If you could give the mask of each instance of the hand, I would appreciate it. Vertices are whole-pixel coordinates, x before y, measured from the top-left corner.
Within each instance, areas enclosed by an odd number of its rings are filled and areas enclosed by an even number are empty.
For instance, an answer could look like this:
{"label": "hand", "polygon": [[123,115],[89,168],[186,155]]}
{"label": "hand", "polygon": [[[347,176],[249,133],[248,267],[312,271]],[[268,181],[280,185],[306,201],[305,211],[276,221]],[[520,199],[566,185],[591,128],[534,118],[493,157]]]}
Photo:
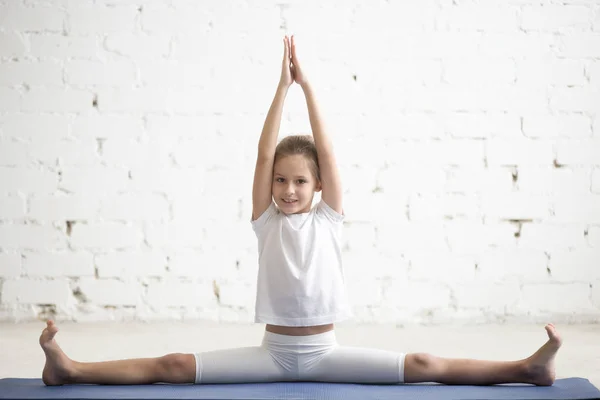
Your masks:
{"label": "hand", "polygon": [[291,53],[292,71],[292,75],[296,83],[297,83],[302,87],[309,82],[305,73],[301,67],[297,56],[295,42],[293,34],[291,37]]}
{"label": "hand", "polygon": [[289,38],[285,35],[284,40],[284,54],[282,64],[282,69],[280,81],[280,86],[287,88],[293,84],[294,80],[294,72],[291,63],[291,58],[290,43]]}

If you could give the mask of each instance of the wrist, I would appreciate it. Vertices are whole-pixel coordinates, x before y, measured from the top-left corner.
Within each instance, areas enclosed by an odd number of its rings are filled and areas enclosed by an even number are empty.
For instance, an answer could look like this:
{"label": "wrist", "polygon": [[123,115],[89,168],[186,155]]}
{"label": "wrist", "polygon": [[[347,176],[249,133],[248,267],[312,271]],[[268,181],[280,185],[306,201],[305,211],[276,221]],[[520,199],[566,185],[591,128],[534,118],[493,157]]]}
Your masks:
{"label": "wrist", "polygon": [[277,90],[278,92],[281,91],[287,92],[289,88],[292,85],[287,84],[286,82],[280,81],[277,87]]}

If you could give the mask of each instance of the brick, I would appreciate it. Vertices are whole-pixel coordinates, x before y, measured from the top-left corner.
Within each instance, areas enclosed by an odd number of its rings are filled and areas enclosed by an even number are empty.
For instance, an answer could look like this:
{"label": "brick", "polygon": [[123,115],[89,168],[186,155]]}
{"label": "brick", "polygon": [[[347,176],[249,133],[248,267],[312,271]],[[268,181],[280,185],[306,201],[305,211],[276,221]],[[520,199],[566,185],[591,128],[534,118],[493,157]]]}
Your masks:
{"label": "brick", "polygon": [[118,220],[127,221],[131,220],[150,221],[166,221],[170,219],[170,205],[168,200],[163,195],[151,194],[122,194],[103,199],[100,206],[99,217],[106,220]]}
{"label": "brick", "polygon": [[134,64],[130,61],[111,61],[103,63],[95,61],[85,60],[73,60],[65,63],[65,72],[66,82],[77,85],[111,85],[115,86],[126,85],[130,85],[136,82],[136,72]]}
{"label": "brick", "polygon": [[66,306],[69,302],[71,298],[71,292],[67,279],[47,280],[37,280],[20,278],[22,279],[6,280],[2,287],[2,303],[7,304],[50,304],[60,306]]}
{"label": "brick", "polygon": [[[224,222],[235,222],[238,220],[237,215],[239,211],[239,199],[234,195],[224,195],[223,191],[218,194],[211,193],[207,191],[203,194],[195,195],[191,194],[187,196],[181,195],[170,196],[172,199],[173,221],[180,221],[193,220],[206,222],[210,221],[218,224]],[[216,210],[218,209],[225,210],[228,212],[217,215],[211,212],[207,213],[206,210]],[[209,184],[208,187],[214,187]]]}
{"label": "brick", "polygon": [[237,307],[246,307],[255,303],[256,295],[256,281],[252,282],[235,281],[231,282],[223,282],[219,285],[220,291],[219,304],[226,306]]}
{"label": "brick", "polygon": [[21,139],[32,139],[36,142],[41,139],[50,139],[54,140],[60,138],[68,136],[69,130],[70,118],[65,116],[47,115],[36,114],[5,114],[0,117],[0,125],[2,128],[3,136],[8,137],[17,137]]}
{"label": "brick", "polygon": [[108,223],[86,224],[77,223],[73,225],[70,240],[71,246],[78,248],[113,249],[126,249],[138,247],[142,243],[143,235],[141,231],[138,227],[124,224],[106,222]]}
{"label": "brick", "polygon": [[131,170],[131,181],[128,186],[130,190],[167,192],[171,195],[177,195],[183,193],[190,195],[203,192],[203,188],[196,186],[190,187],[189,182],[202,182],[205,172],[203,168],[183,168],[165,167],[145,166],[143,167],[133,167]]}
{"label": "brick", "polygon": [[594,167],[592,170],[591,191],[591,192],[596,194],[600,194],[600,167]]}
{"label": "brick", "polygon": [[555,141],[556,155],[556,162],[560,165],[586,166],[591,165],[600,165],[600,139],[592,138],[593,139],[561,140]]}
{"label": "brick", "polygon": [[21,274],[21,255],[18,253],[0,253],[0,278],[5,279],[18,278]]}
{"label": "brick", "polygon": [[58,183],[58,174],[50,171],[29,169],[23,168],[0,167],[0,189],[1,193],[12,193],[16,192],[33,193],[50,193],[56,190]]}
{"label": "brick", "polygon": [[[227,138],[219,136],[207,134],[194,138],[180,138],[177,143],[173,146],[171,157],[179,166],[186,167],[191,167],[205,165],[210,165],[213,170],[220,169],[234,171],[240,176],[239,172],[243,169],[242,161],[244,156],[244,149],[235,142],[234,138]],[[222,156],[227,153],[227,157]],[[237,178],[234,175],[233,179]]]}
{"label": "brick", "polygon": [[344,234],[342,240],[343,249],[353,250],[372,249],[376,242],[376,228],[374,224],[365,222],[360,222],[354,223],[350,222],[344,224]]}
{"label": "brick", "polygon": [[127,170],[115,167],[99,167],[62,168],[62,178],[59,183],[59,188],[75,193],[113,193],[129,189],[129,179]]}
{"label": "brick", "polygon": [[106,50],[121,56],[130,57],[137,60],[159,59],[168,56],[170,51],[170,37],[165,35],[144,35],[128,33],[115,33],[107,35],[104,44]]}
{"label": "brick", "polygon": [[63,32],[63,24],[65,17],[64,11],[55,8],[39,6],[33,7],[25,7],[14,4],[8,5],[0,5],[0,24],[5,30],[26,31],[46,31]]}
{"label": "brick", "polygon": [[[0,196],[0,220],[5,219],[21,219],[25,217],[26,204],[25,200],[22,196],[16,195],[11,196]],[[1,157],[1,151],[0,154]]]}
{"label": "brick", "polygon": [[467,86],[494,83],[514,83],[516,79],[515,61],[508,59],[500,59],[488,60],[476,57],[472,57],[465,59],[447,59],[443,60],[443,82],[455,85],[465,85]]}
{"label": "brick", "polygon": [[5,224],[0,226],[0,248],[6,248],[15,249],[15,248],[36,250],[41,248],[65,248],[66,242],[64,234],[54,227],[48,225],[42,226],[18,224]]}
{"label": "brick", "polygon": [[507,192],[512,190],[513,186],[513,173],[512,168],[508,167],[469,168],[461,167],[452,167],[446,169],[446,181],[443,186],[443,190],[449,192],[469,193],[478,192]]}
{"label": "brick", "polygon": [[171,139],[159,141],[157,140],[141,143],[126,137],[122,139],[114,137],[104,141],[102,149],[102,160],[110,165],[114,165],[130,167],[142,167],[152,164],[158,166],[162,165],[167,166],[171,164],[172,150],[173,145],[169,142]]}
{"label": "brick", "polygon": [[202,237],[198,232],[198,228],[188,221],[186,222],[171,222],[158,224],[154,224],[145,228],[145,242],[154,247],[196,247],[201,246],[205,243]]}
{"label": "brick", "polygon": [[100,199],[96,196],[87,195],[84,193],[78,193],[74,194],[56,194],[50,195],[38,194],[29,198],[29,210],[27,214],[29,218],[47,221],[78,221],[92,220],[98,217]]}
{"label": "brick", "polygon": [[410,266],[408,276],[410,280],[430,280],[434,277],[437,279],[447,283],[473,280],[475,277],[475,267],[476,261],[473,256],[456,254],[453,252],[445,252],[427,252],[410,255]]}
{"label": "brick", "polygon": [[109,7],[98,5],[93,6],[71,7],[67,10],[69,15],[68,22],[68,32],[75,35],[88,34],[103,34],[122,31],[126,32],[134,30],[136,17],[138,10],[133,6],[117,6]]}
{"label": "brick", "polygon": [[482,218],[479,196],[475,194],[455,193],[442,193],[440,194],[411,194],[408,203],[408,214],[411,221],[448,218]]}
{"label": "brick", "polygon": [[163,89],[151,89],[143,88],[137,89],[121,88],[119,89],[104,89],[98,90],[97,100],[99,111],[106,112],[163,112],[167,110],[168,92]]}
{"label": "brick", "polygon": [[346,285],[346,289],[352,306],[374,306],[382,303],[382,287],[381,282],[382,281],[368,278],[364,278],[359,280],[357,279],[349,280]]}
{"label": "brick", "polygon": [[101,305],[124,306],[134,306],[142,302],[143,288],[139,282],[126,282],[110,279],[81,278],[77,285],[85,301],[95,304]]}
{"label": "brick", "polygon": [[553,202],[554,216],[550,219],[554,222],[567,223],[590,223],[595,224],[600,223],[600,196],[591,194],[589,195],[572,195],[568,194],[560,195],[556,194]]}
{"label": "brick", "polygon": [[443,118],[444,130],[453,138],[472,138],[519,137],[522,135],[521,130],[521,125],[519,117],[515,115],[509,115],[494,113],[489,113],[481,114],[468,112],[458,113],[460,112],[444,114]]}
{"label": "brick", "polygon": [[[227,248],[219,248],[218,243],[220,243],[218,239],[212,237],[205,242],[201,249],[183,249],[178,251],[169,257],[168,270],[167,274],[169,278],[198,278],[209,281],[224,279],[227,280],[233,280],[241,278],[236,268],[237,262],[236,252],[232,250],[232,245]],[[239,243],[236,242],[235,250],[239,248]]]}
{"label": "brick", "polygon": [[96,152],[97,143],[91,139],[74,141],[73,140],[41,138],[32,143],[14,142],[11,147],[16,153],[8,158],[16,158],[12,165],[23,166],[30,166],[39,163],[54,166],[60,163],[62,165],[93,165],[98,163],[99,158]]}
{"label": "brick", "polygon": [[590,226],[588,229],[587,239],[587,243],[588,243],[590,247],[596,248],[600,248],[600,226]]}
{"label": "brick", "polygon": [[590,291],[589,284],[579,283],[565,284],[547,283],[549,284],[524,285],[521,291],[521,299],[517,307],[518,311],[524,314],[538,314],[547,313],[572,315],[574,313],[589,312],[593,312],[593,309],[590,298]]}
{"label": "brick", "polygon": [[591,294],[592,305],[599,309],[600,309],[600,279],[592,284],[592,296]]}
{"label": "brick", "polygon": [[[365,166],[358,166],[351,161],[349,157],[340,157],[343,159],[338,158],[338,171],[343,184],[345,193],[371,193],[378,190],[383,190],[383,187],[381,183],[377,183],[377,177],[380,170],[376,167],[371,165]],[[385,185],[391,189],[398,188],[397,182],[399,181],[392,177],[393,183],[387,184]],[[387,171],[382,171],[385,180],[385,175],[391,177],[392,174]],[[346,149],[343,153],[346,154],[353,154]],[[349,162],[355,165],[348,165]]]}
{"label": "brick", "polygon": [[62,67],[59,63],[48,61],[50,62],[13,62],[0,64],[0,84],[5,85],[18,85],[25,84],[30,86],[41,85],[62,85],[63,81],[62,76]]}
{"label": "brick", "polygon": [[589,30],[590,26],[590,20],[591,8],[584,6],[560,4],[562,5],[524,6],[521,11],[521,28],[527,31],[564,32],[569,32],[573,30]]}
{"label": "brick", "polygon": [[27,49],[23,35],[16,32],[0,32],[0,57],[21,57],[26,53]]}
{"label": "brick", "polygon": [[[273,33],[278,32],[281,27],[280,21],[281,15],[281,11],[274,7],[258,2],[250,2],[248,3],[216,3],[210,8],[211,14],[212,28],[219,33],[224,32],[234,32],[238,30],[242,32],[248,32],[250,37],[254,33],[259,33],[268,32]],[[203,17],[199,15],[200,20],[204,21]],[[322,12],[327,13],[327,11]]]}
{"label": "brick", "polygon": [[596,112],[600,103],[600,89],[589,87],[573,87],[569,88],[555,88],[550,90],[550,109],[559,111],[588,112]]}
{"label": "brick", "polygon": [[345,278],[346,282],[361,282],[366,278],[365,273],[365,267],[369,269],[368,279],[377,279],[377,280],[390,278],[397,279],[408,279],[409,264],[409,260],[403,257],[394,257],[382,253],[372,246],[359,246],[342,251],[343,260]]}
{"label": "brick", "polygon": [[506,223],[488,223],[484,224],[474,221],[453,220],[451,221],[446,221],[444,229],[446,234],[446,239],[451,252],[456,255],[476,255],[490,250],[494,248],[512,249],[516,247],[517,239],[514,237],[518,227],[514,224]]}
{"label": "brick", "polygon": [[[230,134],[223,134],[223,132],[218,132],[218,121],[216,117],[212,116],[170,116],[148,115],[146,119],[146,132],[150,138],[158,138],[174,134],[179,137],[187,137],[196,138],[199,136],[204,137],[211,136],[221,133],[222,135],[234,139],[233,132]],[[241,126],[246,124],[242,121]]]}
{"label": "brick", "polygon": [[586,194],[590,192],[590,171],[588,168],[568,167],[563,168],[528,166],[518,166],[518,180],[516,185],[520,192],[547,193],[557,193],[562,192]]}
{"label": "brick", "polygon": [[520,59],[516,61],[516,80],[518,84],[533,86],[547,87],[548,85],[559,86],[583,86],[587,85],[587,80],[584,73],[586,63],[582,60],[560,59],[542,60]]}
{"label": "brick", "polygon": [[486,155],[487,165],[496,166],[519,165],[551,165],[554,159],[553,148],[553,142],[549,141],[533,139],[506,139],[495,138],[486,140]]}
{"label": "brick", "polygon": [[481,197],[482,211],[487,218],[498,219],[543,219],[549,217],[551,206],[550,196],[539,194],[514,192],[504,193],[497,193],[483,193]]}
{"label": "brick", "polygon": [[99,51],[99,46],[98,39],[94,36],[83,36],[79,37],[59,35],[35,34],[29,35],[30,47],[30,54],[35,57],[52,57],[62,59],[71,59],[75,58],[92,59],[98,59]]}
{"label": "brick", "polygon": [[450,290],[447,286],[440,283],[425,282],[425,283],[412,281],[408,282],[405,280],[390,280],[384,289],[383,294],[383,300],[387,305],[394,306],[412,311],[418,311],[442,309],[449,308],[451,303]]}
{"label": "brick", "polygon": [[[585,74],[590,84],[596,87],[600,84],[600,62],[596,60],[591,60],[586,63],[585,68]],[[597,14],[600,15],[600,13]]]}
{"label": "brick", "polygon": [[37,277],[53,277],[57,278],[64,277],[77,277],[94,276],[94,268],[93,257],[92,253],[76,252],[67,251],[61,252],[27,253],[23,254],[23,276],[32,278]]}
{"label": "brick", "polygon": [[444,165],[483,166],[484,154],[484,145],[482,141],[472,140],[446,140],[443,141],[417,142],[419,143],[400,141],[389,141],[382,155],[387,160],[396,160],[392,165],[410,165],[414,166],[433,165],[437,166]]}
{"label": "brick", "polygon": [[105,254],[99,254],[95,256],[95,265],[97,268],[97,274],[98,278],[123,278],[129,280],[134,277],[162,277],[166,275],[168,261],[164,253],[158,249],[154,251],[134,251],[136,252],[125,251],[113,252]]}
{"label": "brick", "polygon": [[215,305],[217,302],[213,287],[212,282],[181,282],[174,280],[170,280],[157,283],[150,283],[147,289],[147,293],[144,299],[147,304],[158,309],[166,307],[203,307]]}
{"label": "brick", "polygon": [[576,114],[558,115],[532,115],[523,117],[523,134],[529,138],[539,138],[543,139],[554,138],[588,138],[592,136],[591,124],[588,116]]}
{"label": "brick", "polygon": [[71,127],[71,132],[73,136],[80,137],[107,138],[109,139],[114,138],[132,138],[142,135],[144,131],[143,119],[141,117],[131,116],[94,115],[80,115],[75,118]]}
{"label": "brick", "polygon": [[141,14],[141,24],[144,31],[152,33],[156,32],[161,33],[165,32],[170,33],[206,33],[211,30],[211,26],[214,16],[208,8],[202,7],[190,3],[182,6],[171,7],[163,5],[150,5],[144,8]]}
{"label": "brick", "polygon": [[590,283],[596,280],[600,279],[600,270],[599,266],[600,260],[600,249],[577,248],[573,250],[558,250],[550,251],[550,259],[549,266],[553,280],[561,282],[585,282]]}
{"label": "brick", "polygon": [[452,286],[453,292],[453,296],[459,309],[468,308],[483,310],[497,314],[503,315],[506,309],[513,307],[517,304],[520,298],[520,286],[518,282],[496,283],[466,281],[468,282],[461,282]]}
{"label": "brick", "polygon": [[[528,58],[537,59],[541,58],[546,59],[552,59],[556,57],[554,46],[556,41],[555,35],[551,33],[523,32],[485,32],[481,33],[476,53],[483,57],[493,57]],[[467,55],[473,56],[473,46]]]}
{"label": "brick", "polygon": [[[546,89],[516,85],[503,85],[491,84],[482,86],[446,85],[433,88],[427,87],[420,87],[416,89],[405,89],[385,87],[381,89],[382,97],[394,99],[393,103],[387,101],[385,105],[380,105],[389,112],[406,109],[407,110],[429,111],[433,110],[445,112],[464,112],[468,110],[472,112],[517,112],[521,113],[546,111],[548,102]],[[402,94],[396,93],[402,89]]]}
{"label": "brick", "polygon": [[405,224],[396,224],[382,225],[378,226],[378,231],[377,248],[386,254],[393,255],[408,255],[424,251],[445,251],[449,250],[448,246],[445,239],[445,234],[442,222],[432,221],[425,222],[412,222]]}
{"label": "brick", "polygon": [[451,7],[444,7],[437,14],[437,19],[436,24],[439,30],[462,31],[510,32],[516,32],[518,27],[517,20],[517,9],[513,7],[502,7],[471,5],[455,5]]}
{"label": "brick", "polygon": [[600,33],[591,33],[585,32],[581,33],[560,36],[558,39],[558,44],[556,47],[556,56],[563,58],[595,58],[600,57]]}
{"label": "brick", "polygon": [[79,112],[89,110],[93,107],[93,95],[90,91],[70,89],[55,89],[33,89],[24,94],[22,102],[22,107],[23,111],[30,112]]}
{"label": "brick", "polygon": [[195,61],[186,61],[158,60],[157,62],[145,63],[139,66],[139,71],[141,81],[144,86],[151,87],[171,87],[202,86],[206,84],[209,80],[213,79],[212,72],[213,68],[209,64]]}
{"label": "brick", "polygon": [[515,281],[519,283],[534,282],[546,282],[549,278],[547,272],[548,259],[544,251],[521,249],[496,249],[498,250],[488,251],[479,255],[478,268],[478,276],[481,280],[499,282]]}
{"label": "brick", "polygon": [[21,142],[4,140],[5,141],[0,141],[0,165],[6,167],[25,167],[29,165],[32,160],[28,158],[28,153],[27,155],[29,144]]}
{"label": "brick", "polygon": [[4,112],[21,111],[23,100],[21,93],[14,89],[5,87],[0,87],[0,109]]}
{"label": "brick", "polygon": [[586,246],[584,234],[584,227],[580,224],[561,224],[543,223],[523,223],[518,240],[518,246],[523,249],[544,250],[550,252],[572,248],[581,248]]}
{"label": "brick", "polygon": [[[344,196],[344,210],[347,222],[374,222],[379,223],[385,221],[392,221],[398,223],[408,221],[407,216],[407,196],[392,192],[392,195],[378,192],[376,193],[349,193]],[[394,215],[390,215],[389,210],[391,209],[398,210]]]}

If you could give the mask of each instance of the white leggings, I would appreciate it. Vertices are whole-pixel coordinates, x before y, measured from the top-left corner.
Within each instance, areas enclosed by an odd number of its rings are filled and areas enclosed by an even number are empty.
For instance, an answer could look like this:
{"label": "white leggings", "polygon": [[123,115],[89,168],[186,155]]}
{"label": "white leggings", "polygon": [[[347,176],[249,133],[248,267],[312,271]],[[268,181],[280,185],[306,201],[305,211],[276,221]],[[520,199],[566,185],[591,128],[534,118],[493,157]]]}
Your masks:
{"label": "white leggings", "polygon": [[261,346],[219,350],[194,354],[196,362],[196,373],[195,384],[217,383],[242,383],[288,381],[311,381],[357,383],[403,383],[405,354],[375,349],[338,346],[334,330],[320,334],[305,336],[292,336],[276,334],[266,331]]}

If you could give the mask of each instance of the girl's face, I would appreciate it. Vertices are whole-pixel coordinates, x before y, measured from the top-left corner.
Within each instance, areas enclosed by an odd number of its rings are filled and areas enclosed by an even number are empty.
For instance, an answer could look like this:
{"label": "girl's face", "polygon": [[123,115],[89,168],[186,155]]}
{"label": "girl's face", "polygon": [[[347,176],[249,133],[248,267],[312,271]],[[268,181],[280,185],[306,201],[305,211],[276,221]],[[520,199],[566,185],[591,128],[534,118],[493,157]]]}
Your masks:
{"label": "girl's face", "polygon": [[291,214],[304,213],[310,211],[314,194],[322,189],[320,183],[313,175],[309,167],[309,163],[304,155],[292,155],[280,158],[274,165],[274,172],[272,186],[272,193],[274,200],[281,211],[287,214]]}

